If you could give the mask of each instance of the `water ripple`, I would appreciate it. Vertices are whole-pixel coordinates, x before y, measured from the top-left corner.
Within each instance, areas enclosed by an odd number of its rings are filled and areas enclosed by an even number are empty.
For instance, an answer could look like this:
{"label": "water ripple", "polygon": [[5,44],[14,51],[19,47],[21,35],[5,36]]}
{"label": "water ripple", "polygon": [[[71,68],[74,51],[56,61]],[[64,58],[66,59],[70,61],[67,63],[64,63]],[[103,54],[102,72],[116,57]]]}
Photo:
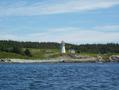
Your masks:
{"label": "water ripple", "polygon": [[64,64],[66,63],[62,64],[0,64],[0,90],[118,90],[119,86],[119,72],[118,67],[119,69],[119,64],[117,63],[104,64],[84,63],[78,64],[68,63]]}

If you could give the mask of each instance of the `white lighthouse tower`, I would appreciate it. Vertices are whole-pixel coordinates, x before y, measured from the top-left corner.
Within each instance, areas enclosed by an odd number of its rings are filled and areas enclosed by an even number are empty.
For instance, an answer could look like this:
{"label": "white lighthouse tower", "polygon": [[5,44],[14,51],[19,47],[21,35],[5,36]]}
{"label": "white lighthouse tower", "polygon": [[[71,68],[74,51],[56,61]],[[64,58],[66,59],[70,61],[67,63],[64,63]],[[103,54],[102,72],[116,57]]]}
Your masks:
{"label": "white lighthouse tower", "polygon": [[61,53],[64,54],[66,53],[65,44],[65,42],[63,40],[61,43]]}

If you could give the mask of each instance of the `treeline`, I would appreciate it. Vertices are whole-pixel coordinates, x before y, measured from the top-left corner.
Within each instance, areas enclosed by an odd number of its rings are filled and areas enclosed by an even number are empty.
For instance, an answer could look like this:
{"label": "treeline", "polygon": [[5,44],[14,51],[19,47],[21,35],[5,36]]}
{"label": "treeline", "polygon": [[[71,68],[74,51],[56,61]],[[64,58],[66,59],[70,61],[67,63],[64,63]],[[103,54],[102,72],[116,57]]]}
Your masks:
{"label": "treeline", "polygon": [[93,53],[101,54],[110,53],[119,53],[119,44],[110,43],[108,44],[91,44],[81,45],[77,48],[79,51],[80,52]]}
{"label": "treeline", "polygon": [[9,52],[10,52],[23,55],[31,57],[32,55],[29,49],[25,48],[27,49],[21,48],[23,47],[17,44],[21,42],[11,41],[5,41],[7,40],[2,41],[4,40],[0,41],[0,51]]}
{"label": "treeline", "polygon": [[[28,51],[30,55],[30,50],[29,52],[28,48],[32,48],[47,49],[60,49],[60,43],[50,42],[40,42],[42,43],[36,42],[24,42],[12,41],[8,40],[10,41],[5,40],[1,40],[0,43],[0,49],[1,51],[5,51],[9,52],[9,51],[17,53],[19,53],[21,49],[26,48],[27,48],[27,53]],[[106,44],[86,44],[78,45],[70,44],[66,43],[66,48],[67,50],[72,49],[76,50],[77,53],[98,53],[102,54],[107,53],[119,53],[119,44],[112,43]],[[22,52],[23,54],[23,49]],[[24,52],[25,54],[25,51]]]}
{"label": "treeline", "polygon": [[46,49],[59,48],[59,46],[60,44],[53,42],[40,42],[42,43],[36,42],[22,42],[7,40],[9,41],[5,40],[0,40],[0,47],[6,48],[11,47],[16,47],[16,46],[20,48],[41,48],[45,49],[46,47]]}
{"label": "treeline", "polygon": [[29,49],[24,49],[17,46],[12,46],[14,47],[0,47],[0,51],[9,52],[10,52],[23,55],[31,57],[32,55]]}

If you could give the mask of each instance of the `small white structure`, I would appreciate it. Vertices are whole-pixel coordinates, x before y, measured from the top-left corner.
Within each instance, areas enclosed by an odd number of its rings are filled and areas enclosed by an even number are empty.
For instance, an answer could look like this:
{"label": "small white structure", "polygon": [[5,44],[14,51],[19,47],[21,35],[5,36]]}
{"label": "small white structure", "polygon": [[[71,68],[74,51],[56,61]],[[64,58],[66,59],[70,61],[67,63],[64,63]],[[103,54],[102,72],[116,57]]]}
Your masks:
{"label": "small white structure", "polygon": [[61,43],[61,53],[64,54],[66,53],[65,44],[65,42],[63,40]]}
{"label": "small white structure", "polygon": [[74,49],[69,49],[69,53],[74,54],[76,53]]}

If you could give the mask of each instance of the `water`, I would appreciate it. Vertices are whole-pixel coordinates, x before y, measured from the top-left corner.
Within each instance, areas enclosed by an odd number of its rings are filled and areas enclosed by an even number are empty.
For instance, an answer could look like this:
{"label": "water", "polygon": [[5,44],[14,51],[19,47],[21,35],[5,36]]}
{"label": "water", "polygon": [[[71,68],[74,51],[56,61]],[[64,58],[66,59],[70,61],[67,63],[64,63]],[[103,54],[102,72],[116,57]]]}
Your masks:
{"label": "water", "polygon": [[0,64],[0,90],[119,90],[119,64],[117,63],[107,63],[103,64],[89,63],[82,63],[78,64],[74,63],[62,63],[58,64]]}

